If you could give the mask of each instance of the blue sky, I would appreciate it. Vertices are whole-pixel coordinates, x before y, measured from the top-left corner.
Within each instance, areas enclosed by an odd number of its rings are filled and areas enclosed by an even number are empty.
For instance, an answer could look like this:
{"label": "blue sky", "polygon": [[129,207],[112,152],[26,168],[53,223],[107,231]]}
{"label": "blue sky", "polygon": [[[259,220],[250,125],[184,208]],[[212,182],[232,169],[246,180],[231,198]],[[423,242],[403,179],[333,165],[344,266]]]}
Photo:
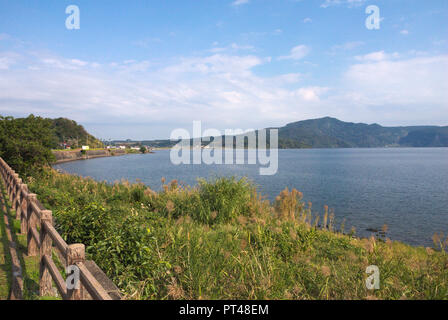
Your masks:
{"label": "blue sky", "polygon": [[[377,0],[254,0],[76,1],[4,1],[0,0],[0,111],[2,115],[24,116],[30,113],[51,117],[69,117],[83,124],[89,131],[104,139],[132,138],[137,139],[167,138],[174,128],[191,128],[193,120],[201,120],[204,127],[221,129],[243,129],[280,126],[289,122],[329,115],[346,121],[401,125],[425,124],[448,125],[448,2],[444,0]],[[380,10],[380,30],[370,30],[365,27],[366,7],[375,4]],[[80,30],[68,30],[65,26],[67,5],[77,5],[80,10]]]}

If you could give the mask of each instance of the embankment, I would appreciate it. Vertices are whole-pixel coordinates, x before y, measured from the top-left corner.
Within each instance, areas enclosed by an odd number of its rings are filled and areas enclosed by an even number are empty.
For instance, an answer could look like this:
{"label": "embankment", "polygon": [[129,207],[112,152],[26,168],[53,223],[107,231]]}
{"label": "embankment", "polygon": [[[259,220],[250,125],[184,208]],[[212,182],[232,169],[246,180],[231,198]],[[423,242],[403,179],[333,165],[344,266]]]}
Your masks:
{"label": "embankment", "polygon": [[53,153],[55,155],[56,161],[55,163],[60,163],[78,160],[83,160],[101,157],[105,157],[122,155],[126,155],[126,150],[120,149],[111,150],[105,149],[91,150],[87,150],[83,152],[79,149],[75,150],[59,151],[54,150]]}

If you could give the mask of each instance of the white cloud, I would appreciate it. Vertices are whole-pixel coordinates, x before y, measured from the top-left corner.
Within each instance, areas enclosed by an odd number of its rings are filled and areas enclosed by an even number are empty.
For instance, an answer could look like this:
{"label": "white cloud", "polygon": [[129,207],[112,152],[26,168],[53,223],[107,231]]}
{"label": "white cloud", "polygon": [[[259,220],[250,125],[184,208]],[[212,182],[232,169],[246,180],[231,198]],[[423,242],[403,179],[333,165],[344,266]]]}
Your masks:
{"label": "white cloud", "polygon": [[400,34],[407,35],[409,34],[409,31],[405,29],[403,30],[402,31],[401,29]]}
{"label": "white cloud", "polygon": [[287,60],[289,59],[294,60],[298,60],[302,59],[306,56],[307,56],[310,51],[310,49],[308,46],[304,45],[298,45],[291,49],[290,54],[291,55],[285,56],[281,56],[277,59],[282,60]]}
{"label": "white cloud", "polygon": [[42,57],[40,61],[48,67],[62,69],[71,70],[75,70],[79,69],[88,65],[88,62],[77,59],[61,59],[56,57],[50,56],[44,56],[46,57]]}
{"label": "white cloud", "polygon": [[276,83],[281,84],[291,84],[299,82],[302,78],[302,74],[300,73],[290,73],[286,74],[283,74],[279,76],[273,77],[273,79]]}
{"label": "white cloud", "polygon": [[395,58],[399,58],[400,55],[396,52],[391,54],[388,54],[383,51],[376,51],[378,52],[374,52],[361,56],[355,56],[355,59],[359,61],[383,61],[383,60]]}
{"label": "white cloud", "polygon": [[304,19],[303,22],[304,23],[311,23],[312,21],[312,19],[308,17]]}
{"label": "white cloud", "polygon": [[86,66],[88,63],[84,61],[76,59],[71,59],[70,62],[75,65],[80,66]]}
{"label": "white cloud", "polygon": [[[161,68],[145,70],[141,74],[130,71],[132,67],[142,61],[117,63],[112,66],[101,65],[94,68],[91,62],[71,68],[70,59],[39,57],[27,63],[29,67],[18,70],[0,73],[0,110],[1,114],[26,115],[31,113],[52,117],[66,116],[87,125],[93,122],[99,124],[117,124],[112,133],[121,137],[122,129],[129,128],[129,123],[164,124],[167,131],[154,133],[149,126],[146,136],[168,137],[172,127],[190,125],[192,120],[199,119],[216,128],[236,128],[261,127],[268,123],[272,125],[282,125],[288,118],[297,119],[312,115],[312,105],[319,101],[320,89],[307,87],[303,90],[297,85],[301,80],[300,73],[291,73],[270,77],[260,77],[251,72],[252,68],[269,62],[271,58],[248,55],[242,56],[219,54],[215,54],[203,57],[187,57],[167,66]],[[99,132],[100,136],[107,136],[107,133]],[[287,89],[283,86],[295,86],[291,89]],[[301,105],[309,102],[310,106]]]}
{"label": "white cloud", "polygon": [[[26,115],[30,113],[52,117],[65,116],[97,129],[95,133],[102,137],[123,138],[126,131],[130,138],[167,138],[172,128],[190,126],[193,120],[202,120],[207,126],[222,129],[279,126],[292,121],[329,115],[349,121],[377,122],[383,124],[392,119],[400,123],[420,123],[448,122],[448,85],[445,80],[448,69],[448,55],[405,58],[397,54],[380,51],[360,56],[340,77],[336,78],[332,87],[307,83],[308,75],[304,77],[301,73],[289,73],[266,77],[258,76],[252,69],[271,62],[271,58],[252,55],[220,54],[180,58],[173,62],[159,65],[149,61],[127,60],[110,65],[53,56],[27,55],[19,56],[21,63],[0,70],[0,113],[4,115]],[[142,124],[142,133],[137,136],[135,132],[137,124]]]}
{"label": "white cloud", "polygon": [[12,52],[0,52],[0,70],[4,70],[8,69],[13,65],[17,63],[20,58],[20,55],[16,53]]}
{"label": "white cloud", "polygon": [[344,5],[348,7],[356,7],[362,5],[367,1],[365,0],[325,0],[325,2],[321,4],[322,9],[323,8],[326,8],[332,6]]}
{"label": "white cloud", "polygon": [[336,45],[332,47],[332,51],[341,50],[345,51],[352,50],[365,44],[363,41],[352,41],[350,42],[346,42],[340,45]]}
{"label": "white cloud", "polygon": [[448,55],[428,57],[419,57],[397,60],[386,59],[366,61],[359,64],[352,65],[344,75],[341,84],[342,90],[337,98],[333,97],[334,103],[350,100],[353,107],[357,112],[365,117],[378,118],[378,112],[382,115],[383,121],[404,121],[410,123],[418,124],[441,122],[445,125],[448,120],[448,84],[445,79],[448,71]]}
{"label": "white cloud", "polygon": [[250,50],[254,49],[254,47],[250,45],[239,45],[235,43],[232,43],[231,46],[232,49],[237,50]]}
{"label": "white cloud", "polygon": [[306,101],[319,101],[320,99],[320,95],[328,91],[329,89],[330,88],[320,87],[304,87],[306,88],[301,88],[296,92]]}
{"label": "white cloud", "polygon": [[[233,43],[228,46],[224,47],[216,47],[216,46],[209,50],[210,52],[214,53],[218,53],[227,51],[231,51],[235,52],[240,51],[253,51],[255,48],[253,46],[249,45],[240,45],[236,43]],[[215,42],[214,45],[218,45],[219,44]]]}
{"label": "white cloud", "polygon": [[235,0],[232,4],[233,6],[237,6],[249,3],[249,0]]}

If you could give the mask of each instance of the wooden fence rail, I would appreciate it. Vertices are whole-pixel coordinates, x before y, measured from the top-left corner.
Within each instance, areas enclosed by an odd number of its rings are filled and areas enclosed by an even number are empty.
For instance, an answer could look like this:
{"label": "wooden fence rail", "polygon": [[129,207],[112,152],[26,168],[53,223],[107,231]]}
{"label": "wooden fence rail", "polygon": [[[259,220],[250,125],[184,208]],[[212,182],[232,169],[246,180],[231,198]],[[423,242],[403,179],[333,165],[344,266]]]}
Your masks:
{"label": "wooden fence rail", "polygon": [[[13,208],[16,212],[16,217],[21,223],[21,233],[27,235],[27,248],[29,256],[40,256],[39,296],[53,295],[53,281],[62,298],[66,300],[82,300],[86,299],[105,300],[116,300],[122,298],[116,288],[109,279],[104,280],[104,273],[98,268],[94,262],[85,260],[85,244],[74,244],[68,245],[56,230],[53,225],[52,211],[45,209],[37,199],[37,196],[29,191],[27,186],[2,158],[0,158],[0,172],[6,186],[6,190]],[[79,271],[80,280],[78,286],[68,286],[52,258],[53,246],[57,251],[66,268],[70,266],[76,266]],[[103,284],[98,281],[92,273],[89,268],[101,276]],[[106,281],[107,291],[103,286]]]}

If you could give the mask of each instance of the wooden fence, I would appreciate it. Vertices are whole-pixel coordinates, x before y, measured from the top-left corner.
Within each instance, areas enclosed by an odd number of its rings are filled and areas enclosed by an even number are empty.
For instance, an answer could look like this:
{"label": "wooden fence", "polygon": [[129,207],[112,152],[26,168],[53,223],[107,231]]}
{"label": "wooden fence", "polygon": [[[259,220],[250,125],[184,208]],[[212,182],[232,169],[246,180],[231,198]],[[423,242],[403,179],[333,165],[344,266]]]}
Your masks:
{"label": "wooden fence", "polygon": [[[117,300],[121,298],[118,290],[93,261],[85,261],[85,244],[67,244],[53,226],[52,211],[45,209],[37,199],[36,194],[30,193],[27,186],[2,158],[0,158],[0,172],[6,186],[6,190],[13,208],[16,212],[16,217],[21,223],[21,233],[27,235],[27,244],[28,256],[40,256],[39,291],[39,296],[53,296],[53,281],[62,299],[67,300],[84,300],[88,299],[101,300]],[[80,285],[67,287],[66,282],[62,276],[53,259],[53,246],[65,267],[76,265],[79,271]]]}

